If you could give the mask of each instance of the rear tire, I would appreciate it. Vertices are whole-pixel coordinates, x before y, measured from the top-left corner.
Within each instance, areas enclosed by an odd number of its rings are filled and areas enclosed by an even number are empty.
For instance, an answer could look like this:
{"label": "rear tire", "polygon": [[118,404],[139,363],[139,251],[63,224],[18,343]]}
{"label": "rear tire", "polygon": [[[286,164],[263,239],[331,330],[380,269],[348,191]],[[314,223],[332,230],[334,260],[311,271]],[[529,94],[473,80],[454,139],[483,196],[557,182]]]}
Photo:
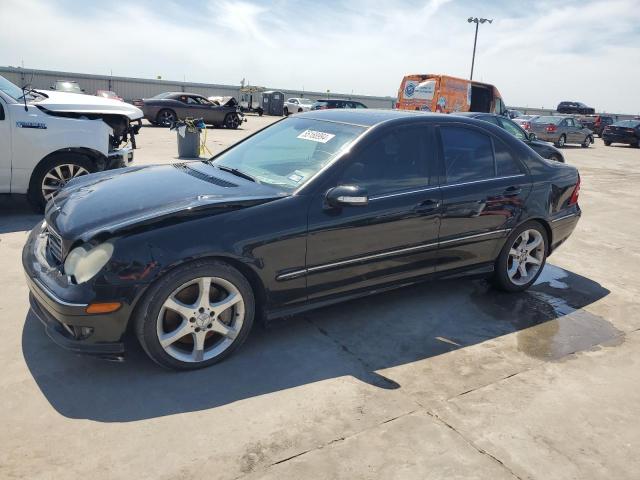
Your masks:
{"label": "rear tire", "polygon": [[172,110],[168,109],[162,109],[158,114],[156,120],[158,124],[164,127],[170,127],[177,121],[177,117],[176,113]]}
{"label": "rear tire", "polygon": [[48,200],[52,199],[69,180],[97,171],[96,164],[88,157],[81,154],[70,152],[62,152],[53,155],[39,164],[33,172],[30,181],[27,197],[29,202],[37,212],[42,212]]}
{"label": "rear tire", "polygon": [[559,157],[556,155],[551,155],[549,158],[549,160],[554,161],[561,163],[563,163],[563,160]]}
{"label": "rear tire", "polygon": [[563,133],[559,138],[557,142],[555,142],[555,146],[558,148],[563,148],[566,142],[566,137]]}
{"label": "rear tire", "polygon": [[[136,335],[142,347],[152,360],[163,367],[178,370],[193,370],[203,368],[221,361],[233,353],[246,339],[253,325],[255,310],[254,294],[248,281],[238,270],[223,262],[215,260],[199,260],[177,268],[158,280],[145,295],[135,313],[134,324]],[[202,293],[204,284],[210,285],[208,295]],[[171,304],[180,310],[173,310]]]}
{"label": "rear tire", "polygon": [[529,221],[518,227],[510,234],[501,251],[495,263],[494,283],[497,288],[509,292],[519,292],[528,289],[537,279],[545,266],[548,249],[548,239],[546,230],[538,221]]}
{"label": "rear tire", "polygon": [[286,106],[283,110],[284,116],[288,116],[289,115],[289,111],[287,107]]}
{"label": "rear tire", "polygon": [[611,143],[611,141],[606,141],[605,139],[604,144],[606,146],[611,146],[612,141]]}

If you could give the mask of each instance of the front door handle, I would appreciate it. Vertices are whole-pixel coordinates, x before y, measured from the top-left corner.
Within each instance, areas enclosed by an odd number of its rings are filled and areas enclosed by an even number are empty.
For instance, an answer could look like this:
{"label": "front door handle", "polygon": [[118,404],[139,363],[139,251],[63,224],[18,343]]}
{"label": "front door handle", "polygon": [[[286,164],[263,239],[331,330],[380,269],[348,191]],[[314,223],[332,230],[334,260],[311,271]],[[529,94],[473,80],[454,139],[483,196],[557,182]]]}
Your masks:
{"label": "front door handle", "polygon": [[504,195],[507,196],[515,196],[519,195],[522,191],[521,187],[515,186],[511,186],[506,189],[505,188]]}
{"label": "front door handle", "polygon": [[430,199],[422,202],[416,206],[415,210],[422,213],[435,211],[436,210],[440,207],[441,203],[439,200],[434,200]]}

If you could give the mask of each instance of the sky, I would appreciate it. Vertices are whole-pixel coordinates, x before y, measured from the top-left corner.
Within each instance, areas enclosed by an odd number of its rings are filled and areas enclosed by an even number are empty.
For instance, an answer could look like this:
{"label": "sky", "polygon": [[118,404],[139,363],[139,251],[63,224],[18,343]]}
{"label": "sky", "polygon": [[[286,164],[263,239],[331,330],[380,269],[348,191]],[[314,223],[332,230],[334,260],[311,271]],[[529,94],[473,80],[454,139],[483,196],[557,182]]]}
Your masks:
{"label": "sky", "polygon": [[137,1],[25,0],[0,0],[0,65],[125,76],[238,85],[243,78],[252,84],[276,88],[387,96],[395,96],[405,73],[438,73],[469,78],[475,26],[467,22],[468,16],[490,18],[494,21],[480,26],[473,79],[495,84],[509,106],[554,107],[562,100],[581,101],[601,111],[640,114],[640,0],[485,0],[402,0],[386,1],[364,0],[276,0],[269,2],[246,0],[141,0]]}

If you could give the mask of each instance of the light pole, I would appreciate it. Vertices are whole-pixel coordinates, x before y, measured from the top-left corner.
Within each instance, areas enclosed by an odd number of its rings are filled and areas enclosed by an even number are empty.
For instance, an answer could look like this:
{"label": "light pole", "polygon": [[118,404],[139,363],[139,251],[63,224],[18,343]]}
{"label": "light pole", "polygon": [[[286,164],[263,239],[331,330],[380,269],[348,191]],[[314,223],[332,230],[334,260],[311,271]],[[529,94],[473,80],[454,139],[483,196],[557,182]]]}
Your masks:
{"label": "light pole", "polygon": [[475,32],[473,52],[471,69],[470,80],[474,79],[473,78],[473,74],[475,58],[477,38],[478,34],[478,28],[480,23],[484,24],[485,22],[492,23],[493,19],[489,19],[473,17],[468,17],[468,23],[474,23],[476,24],[475,28]]}

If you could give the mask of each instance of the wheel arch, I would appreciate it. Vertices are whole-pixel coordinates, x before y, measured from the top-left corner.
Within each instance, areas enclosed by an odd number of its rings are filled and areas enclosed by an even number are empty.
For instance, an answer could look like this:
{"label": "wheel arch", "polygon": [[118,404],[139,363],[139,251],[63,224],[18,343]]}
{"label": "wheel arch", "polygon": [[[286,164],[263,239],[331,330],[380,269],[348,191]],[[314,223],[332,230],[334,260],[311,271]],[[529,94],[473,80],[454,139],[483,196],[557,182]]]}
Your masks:
{"label": "wheel arch", "polygon": [[104,170],[109,159],[102,153],[96,150],[86,147],[68,147],[53,151],[44,156],[34,167],[29,178],[29,185],[30,185],[36,173],[41,166],[52,158],[61,155],[71,153],[84,156],[95,162],[97,166],[96,170],[99,171]]}
{"label": "wheel arch", "polygon": [[171,272],[186,265],[197,262],[210,260],[217,261],[228,264],[236,269],[246,278],[250,285],[254,295],[255,301],[256,320],[264,321],[266,308],[266,293],[264,284],[257,273],[244,262],[236,258],[224,255],[214,254],[194,257],[184,261],[174,263],[161,271],[135,300],[127,326],[127,332],[133,328],[133,322],[131,320],[135,318],[137,311],[143,303],[144,298],[148,295],[154,285]]}

